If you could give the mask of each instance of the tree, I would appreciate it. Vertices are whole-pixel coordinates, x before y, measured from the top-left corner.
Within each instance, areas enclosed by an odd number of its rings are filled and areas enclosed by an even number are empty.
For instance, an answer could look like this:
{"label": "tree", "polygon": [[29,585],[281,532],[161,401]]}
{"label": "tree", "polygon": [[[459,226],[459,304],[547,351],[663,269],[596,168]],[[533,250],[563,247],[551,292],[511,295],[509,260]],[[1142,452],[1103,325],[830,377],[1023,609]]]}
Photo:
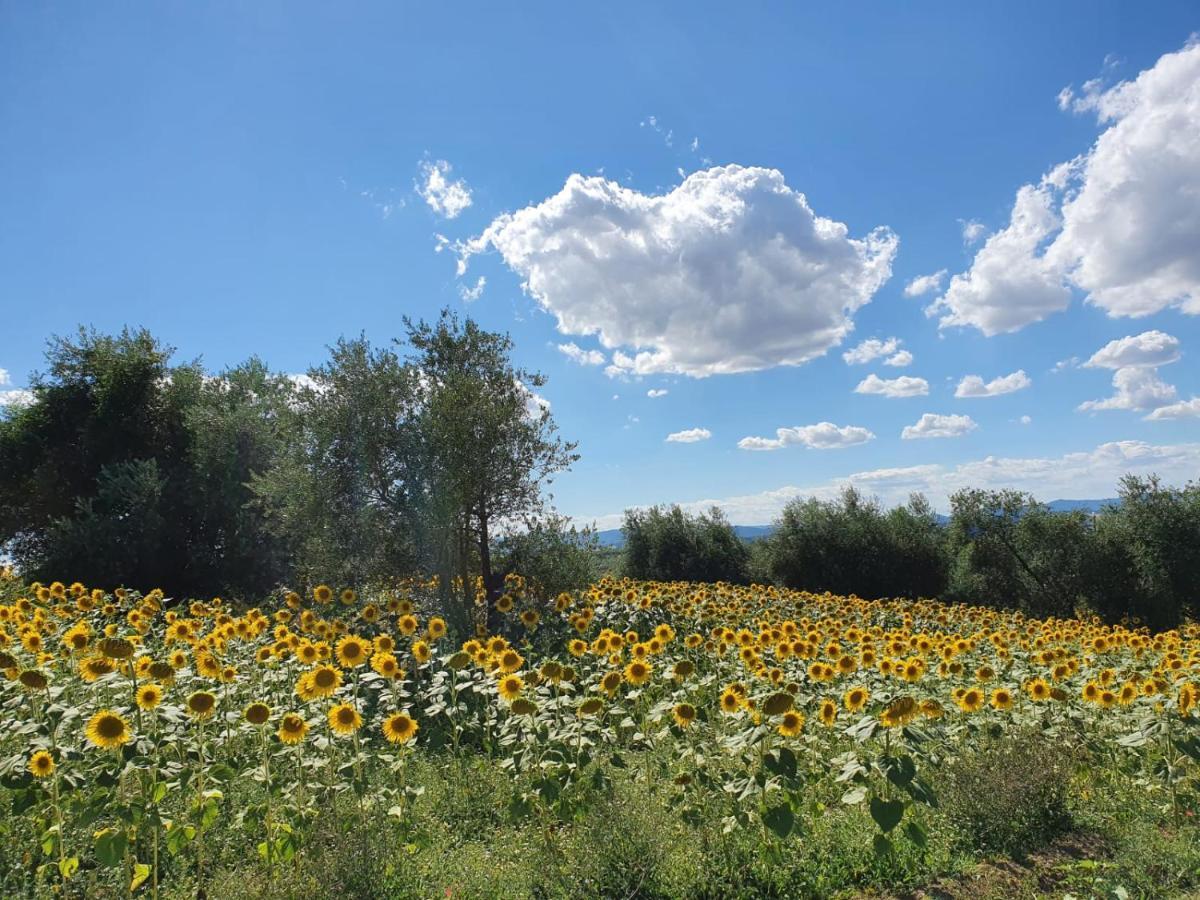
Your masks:
{"label": "tree", "polygon": [[309,582],[332,580],[344,585],[360,585],[370,580],[409,573],[418,565],[425,527],[430,481],[422,432],[418,373],[389,349],[373,348],[364,336],[354,340],[341,339],[331,348],[329,360],[300,379],[287,408],[279,412],[293,438],[274,466],[252,479],[252,489],[274,532],[288,545],[298,577]]}
{"label": "tree", "polygon": [[706,513],[691,515],[674,505],[667,508],[656,506],[644,510],[626,509],[622,528],[625,542],[625,574],[634,578],[651,580],[744,583],[748,578],[749,548],[738,536],[719,508],[714,507]]}
{"label": "tree", "polygon": [[565,591],[583,589],[595,581],[598,575],[597,551],[599,547],[595,531],[587,528],[577,529],[566,517],[551,513],[542,517],[525,530],[506,534],[498,544],[503,571],[522,574],[542,599],[550,599]]}
{"label": "tree", "polygon": [[884,513],[878,501],[849,486],[835,500],[797,499],[787,504],[764,546],[765,566],[775,581],[791,588],[851,594],[869,598],[897,596],[930,597],[938,596],[945,584],[941,530],[925,497],[913,494],[907,506]]}
{"label": "tree", "polygon": [[991,491],[965,488],[950,497],[952,513],[947,536],[947,549],[951,562],[949,596],[954,600],[982,605],[1020,608],[1036,615],[1071,615],[1087,595],[1087,561],[1089,557],[1089,519],[1083,512],[1055,513],[1029,495],[1015,490]]}
{"label": "tree", "polygon": [[505,580],[492,563],[492,546],[498,526],[530,525],[545,509],[545,488],[577,459],[576,445],[560,439],[548,405],[534,392],[546,383],[543,375],[515,367],[510,358],[512,343],[508,335],[487,332],[469,318],[463,321],[446,309],[435,324],[415,323],[406,318],[407,344],[413,349],[408,361],[418,373],[421,433],[426,443],[431,475],[431,490],[457,526],[464,561],[469,548],[477,553],[476,563],[489,611]]}
{"label": "tree", "polygon": [[172,351],[143,329],[112,336],[82,328],[73,338],[52,338],[47,349],[47,372],[33,375],[34,402],[0,418],[0,541],[29,578],[78,580],[100,586],[164,587],[175,592],[261,592],[282,574],[281,560],[258,516],[247,508],[245,483],[255,471],[270,467],[283,436],[271,425],[271,397],[261,365],[207,379],[198,362],[171,365]]}

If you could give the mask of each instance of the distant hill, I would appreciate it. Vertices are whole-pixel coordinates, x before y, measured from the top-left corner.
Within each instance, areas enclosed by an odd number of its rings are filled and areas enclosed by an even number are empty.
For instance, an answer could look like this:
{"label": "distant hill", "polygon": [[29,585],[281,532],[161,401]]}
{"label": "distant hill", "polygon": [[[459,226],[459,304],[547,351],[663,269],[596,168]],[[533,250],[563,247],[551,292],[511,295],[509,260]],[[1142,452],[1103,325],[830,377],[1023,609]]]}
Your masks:
{"label": "distant hill", "polygon": [[[1069,512],[1080,510],[1096,513],[1106,506],[1119,505],[1120,501],[1116,497],[1106,499],[1057,499],[1046,503],[1047,507],[1055,512]],[[769,535],[774,527],[770,525],[734,525],[734,532],[745,541],[752,541]],[[602,548],[622,548],[624,544],[624,537],[620,529],[610,529],[597,532],[598,541]],[[938,513],[936,517],[938,523],[944,525],[949,522],[949,516]]]}

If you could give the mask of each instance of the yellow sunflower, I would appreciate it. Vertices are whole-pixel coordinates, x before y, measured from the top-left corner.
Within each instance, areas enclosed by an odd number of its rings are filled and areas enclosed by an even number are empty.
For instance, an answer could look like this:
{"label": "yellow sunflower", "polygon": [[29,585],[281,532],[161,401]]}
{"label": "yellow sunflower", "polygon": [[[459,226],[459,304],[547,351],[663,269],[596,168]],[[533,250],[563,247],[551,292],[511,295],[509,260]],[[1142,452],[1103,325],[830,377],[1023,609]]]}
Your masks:
{"label": "yellow sunflower", "polygon": [[88,741],[97,748],[108,750],[116,749],[132,740],[132,734],[126,720],[119,714],[110,710],[102,710],[91,717],[87,724],[85,732]]}
{"label": "yellow sunflower", "polygon": [[406,743],[413,739],[419,729],[419,723],[407,714],[402,712],[391,715],[382,723],[382,731],[386,739],[390,742],[396,744]]}
{"label": "yellow sunflower", "polygon": [[35,778],[42,779],[49,777],[55,771],[56,765],[53,758],[49,752],[44,750],[40,750],[31,755],[28,765],[28,770]]}
{"label": "yellow sunflower", "polygon": [[347,735],[358,731],[362,724],[362,717],[355,707],[348,703],[342,703],[334,706],[330,709],[327,717],[330,729],[338,735]]}
{"label": "yellow sunflower", "polygon": [[288,712],[281,719],[277,734],[282,744],[295,745],[302,741],[307,733],[309,727],[307,721],[297,713]]}
{"label": "yellow sunflower", "polygon": [[137,705],[142,709],[148,711],[155,709],[163,700],[164,692],[162,686],[156,683],[151,682],[142,685],[137,689],[136,699]]}

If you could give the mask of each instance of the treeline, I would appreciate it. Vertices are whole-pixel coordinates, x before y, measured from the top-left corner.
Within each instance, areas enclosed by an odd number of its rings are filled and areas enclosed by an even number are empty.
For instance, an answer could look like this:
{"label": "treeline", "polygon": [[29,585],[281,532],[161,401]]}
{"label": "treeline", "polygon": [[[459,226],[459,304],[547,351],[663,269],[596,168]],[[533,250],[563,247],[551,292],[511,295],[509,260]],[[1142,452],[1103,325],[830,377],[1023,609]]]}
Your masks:
{"label": "treeline", "polygon": [[78,581],[99,586],[165,587],[175,595],[257,597],[282,585],[298,587],[319,582],[355,587],[416,572],[439,574],[444,592],[456,588],[464,617],[478,588],[495,595],[514,568],[545,577],[547,591],[589,578],[591,535],[574,530],[545,506],[546,486],[575,460],[574,445],[559,438],[549,408],[536,394],[544,376],[513,366],[510,339],[446,312],[433,324],[405,321],[405,336],[383,347],[363,338],[338,341],[323,364],[299,378],[272,372],[257,358],[219,372],[208,372],[199,361],[175,361],[171,350],[142,329],[109,336],[88,330],[49,342],[45,370],[32,378],[33,403],[0,412],[0,547],[29,579]]}
{"label": "treeline", "polygon": [[1056,512],[1021,491],[961,490],[952,496],[950,522],[942,525],[924,496],[914,495],[906,505],[888,510],[851,487],[834,500],[795,499],[786,506],[769,536],[748,544],[740,541],[719,510],[692,516],[673,506],[625,513],[626,573],[636,578],[773,583],[792,588],[865,597],[920,597],[1021,610],[1035,616],[1099,615],[1111,620],[1130,617],[1160,629],[1200,616],[1200,483],[1172,489],[1153,477],[1125,476],[1120,485],[1119,502],[1093,514],[1085,511]]}

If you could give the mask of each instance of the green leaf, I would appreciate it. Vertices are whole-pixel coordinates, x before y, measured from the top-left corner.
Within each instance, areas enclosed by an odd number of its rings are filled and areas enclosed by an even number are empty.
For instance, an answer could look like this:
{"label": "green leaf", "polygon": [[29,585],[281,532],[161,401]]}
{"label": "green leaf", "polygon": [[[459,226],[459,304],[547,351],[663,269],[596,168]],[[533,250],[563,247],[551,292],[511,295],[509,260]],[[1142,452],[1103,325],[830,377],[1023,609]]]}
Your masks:
{"label": "green leaf", "polygon": [[114,867],[122,863],[128,842],[124,831],[115,829],[105,829],[98,834],[95,841],[95,851],[97,858],[103,866]]}
{"label": "green leaf", "polygon": [[904,813],[904,803],[899,800],[884,800],[874,795],[870,801],[870,812],[873,819],[884,834],[891,832],[900,822]]}
{"label": "green leaf", "polygon": [[879,856],[886,856],[891,854],[894,848],[890,839],[883,834],[875,834],[873,842],[874,853]]}
{"label": "green leaf", "polygon": [[69,880],[79,868],[79,861],[77,857],[68,857],[59,860],[58,867],[61,876],[64,880]]}
{"label": "green leaf", "polygon": [[780,839],[786,839],[793,829],[795,818],[789,803],[782,804],[769,808],[763,812],[762,819],[765,825]]}
{"label": "green leaf", "polygon": [[918,823],[914,821],[909,821],[905,826],[904,830],[906,835],[912,843],[920,847],[925,847],[927,843],[927,836],[924,828]]}
{"label": "green leaf", "polygon": [[791,779],[795,778],[797,771],[797,760],[793,751],[786,747],[782,747],[767,754],[764,760],[764,764],[768,770],[775,774]]}

